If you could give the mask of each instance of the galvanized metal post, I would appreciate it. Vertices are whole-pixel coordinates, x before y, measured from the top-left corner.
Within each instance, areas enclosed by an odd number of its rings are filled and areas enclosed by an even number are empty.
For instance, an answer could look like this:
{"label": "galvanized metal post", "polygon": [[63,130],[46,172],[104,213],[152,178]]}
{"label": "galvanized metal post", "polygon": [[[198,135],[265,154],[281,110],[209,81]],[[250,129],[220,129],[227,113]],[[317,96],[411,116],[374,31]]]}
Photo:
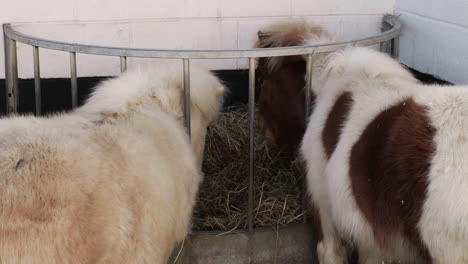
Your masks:
{"label": "galvanized metal post", "polygon": [[306,81],[305,100],[305,125],[307,126],[309,120],[310,110],[311,95],[312,83],[312,54],[308,54],[307,56],[306,67]]}
{"label": "galvanized metal post", "polygon": [[37,46],[33,46],[33,51],[34,71],[34,77],[35,97],[35,109],[36,115],[41,115],[42,111],[41,97],[40,76],[40,65],[39,54],[39,50]]}
{"label": "galvanized metal post", "polygon": [[397,36],[391,40],[392,54],[392,55],[395,59],[399,60],[399,47],[400,41],[399,36]]}
{"label": "galvanized metal post", "polygon": [[380,51],[384,53],[386,53],[387,47],[387,42],[385,41],[381,42],[380,43]]}
{"label": "galvanized metal post", "polygon": [[190,140],[191,140],[191,130],[190,101],[191,103],[190,96],[190,63],[189,59],[183,59],[183,64],[184,84],[184,114],[186,131],[188,135]]}
{"label": "galvanized metal post", "polygon": [[7,108],[6,110],[8,114],[17,112],[19,100],[18,79],[17,53],[16,46],[16,41],[9,38],[4,32],[4,39],[5,61],[5,78],[6,88]]}
{"label": "galvanized metal post", "polygon": [[73,108],[77,107],[78,103],[77,88],[77,76],[76,57],[76,53],[74,52],[70,52],[70,62],[71,82],[71,90],[72,104],[72,108]]}
{"label": "galvanized metal post", "polygon": [[[306,129],[309,121],[310,111],[311,96],[312,86],[312,65],[313,61],[312,58],[313,54],[309,54],[307,55],[306,66],[306,77],[305,98],[305,127]],[[306,212],[307,210],[307,196],[305,195],[307,190],[306,189],[305,179],[304,177],[303,189],[303,193],[302,206],[303,216],[302,218],[304,223],[306,222],[307,218]]]}
{"label": "galvanized metal post", "polygon": [[126,72],[127,70],[127,57],[125,56],[121,56],[120,59],[120,68],[121,72]]}
{"label": "galvanized metal post", "polygon": [[248,228],[249,232],[253,232],[254,224],[253,216],[254,192],[253,187],[254,189],[255,163],[255,140],[254,142],[255,136],[255,58],[249,58],[249,95],[248,99],[249,109],[249,162],[248,201]]}

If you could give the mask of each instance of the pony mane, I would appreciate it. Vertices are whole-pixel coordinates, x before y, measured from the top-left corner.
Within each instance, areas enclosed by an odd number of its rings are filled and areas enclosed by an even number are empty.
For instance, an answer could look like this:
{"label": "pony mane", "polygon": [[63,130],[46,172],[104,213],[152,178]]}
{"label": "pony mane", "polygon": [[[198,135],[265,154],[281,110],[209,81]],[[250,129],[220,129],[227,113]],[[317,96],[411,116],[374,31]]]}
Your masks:
{"label": "pony mane", "polygon": [[[329,43],[334,41],[334,36],[322,27],[314,23],[303,21],[289,21],[285,22],[279,22],[271,25],[264,29],[257,32],[258,38],[255,44],[254,48],[267,48],[280,47],[299,46],[319,44]],[[266,59],[268,72],[273,72],[279,68],[284,61],[284,57],[270,57]]]}
{"label": "pony mane", "polygon": [[[97,85],[93,92],[84,105],[74,111],[78,113],[97,118],[101,118],[104,116],[118,116],[125,115],[132,111],[151,105],[157,105],[164,111],[178,118],[183,116],[184,93],[182,64],[166,63],[155,67],[151,66],[130,71],[117,77],[106,80]],[[223,103],[224,95],[226,89],[223,85],[211,72],[197,68],[192,66],[190,71],[191,75],[190,82],[190,97],[191,105],[198,108],[208,120],[213,120]]]}
{"label": "pony mane", "polygon": [[418,82],[409,71],[397,61],[392,58],[387,54],[365,47],[348,47],[346,48],[332,53],[327,57],[324,69],[322,73],[321,79],[328,78],[350,79],[362,78],[373,79],[398,78]]}

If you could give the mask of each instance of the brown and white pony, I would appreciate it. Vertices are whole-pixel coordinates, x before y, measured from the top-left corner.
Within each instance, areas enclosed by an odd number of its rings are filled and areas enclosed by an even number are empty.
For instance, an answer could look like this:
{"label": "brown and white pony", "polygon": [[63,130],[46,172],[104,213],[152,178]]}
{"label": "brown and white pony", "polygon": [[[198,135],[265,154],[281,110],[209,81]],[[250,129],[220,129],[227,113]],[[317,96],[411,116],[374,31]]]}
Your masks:
{"label": "brown and white pony", "polygon": [[191,88],[192,146],[183,127],[183,85],[182,68],[173,66],[132,72],[104,82],[98,86],[85,105],[70,113],[41,118],[29,116],[4,118],[0,122],[0,263],[166,263],[176,243],[182,241],[187,235],[196,194],[203,177],[200,164],[208,124],[214,120],[222,105],[224,88],[218,80],[210,73],[192,68]]}
{"label": "brown and white pony", "polygon": [[323,238],[317,249],[322,263],[346,263],[344,249],[340,239],[351,241],[358,247],[361,263],[379,263],[387,259],[413,263],[468,263],[468,150],[468,87],[428,85],[421,84],[396,61],[385,54],[365,48],[349,48],[331,55],[315,89],[316,105],[302,143],[301,152],[307,164],[307,181],[312,200],[319,209],[322,224]]}
{"label": "brown and white pony", "polygon": [[379,263],[389,260],[405,263],[468,263],[468,86],[445,86],[421,84],[399,63],[385,54],[366,48],[349,48],[334,53],[330,56],[312,88],[317,100],[301,145],[301,154],[307,164],[307,187],[312,201],[319,213],[322,236],[317,248],[320,263],[347,263],[347,244],[354,244],[359,250],[360,263],[370,264]]}
{"label": "brown and white pony", "polygon": [[[265,130],[266,136],[275,142],[283,148],[293,150],[297,148],[304,133],[305,129],[305,84],[306,61],[303,56],[289,56],[283,57],[260,58],[258,61],[257,72],[261,84],[261,92],[259,98],[258,123],[260,128]],[[255,45],[256,48],[270,48],[277,47],[298,46],[331,42],[334,38],[327,31],[320,26],[303,22],[288,22],[274,24],[258,32],[258,40]],[[313,56],[314,66],[314,71],[323,62],[324,54],[318,54]]]}

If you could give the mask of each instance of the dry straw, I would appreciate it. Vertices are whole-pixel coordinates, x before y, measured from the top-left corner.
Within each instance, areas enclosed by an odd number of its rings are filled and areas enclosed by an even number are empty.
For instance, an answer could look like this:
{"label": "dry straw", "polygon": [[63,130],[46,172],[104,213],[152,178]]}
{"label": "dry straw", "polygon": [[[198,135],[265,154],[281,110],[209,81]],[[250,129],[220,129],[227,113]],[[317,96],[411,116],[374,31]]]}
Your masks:
{"label": "dry straw", "polygon": [[[193,230],[224,230],[229,231],[247,227],[248,171],[248,151],[249,147],[248,112],[246,105],[228,108],[209,129],[207,134],[203,170],[205,177],[199,193],[194,215],[193,224]],[[255,201],[254,210],[255,227],[272,226],[299,221],[302,217],[302,199],[303,173],[295,154],[283,152],[257,132],[255,142],[255,158],[256,164],[254,184]]]}

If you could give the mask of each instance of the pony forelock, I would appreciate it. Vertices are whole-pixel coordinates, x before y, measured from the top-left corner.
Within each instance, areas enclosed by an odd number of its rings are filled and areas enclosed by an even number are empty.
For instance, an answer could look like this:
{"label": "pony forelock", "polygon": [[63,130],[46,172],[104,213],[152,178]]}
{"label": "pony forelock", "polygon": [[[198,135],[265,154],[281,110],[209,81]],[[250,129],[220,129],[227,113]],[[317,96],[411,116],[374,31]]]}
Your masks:
{"label": "pony forelock", "polygon": [[[331,33],[330,33],[321,26],[313,23],[301,20],[299,21],[295,21],[279,22],[271,25],[257,32],[258,38],[257,42],[255,44],[255,48],[265,48],[282,47],[299,46],[321,44],[332,42],[334,38]],[[273,72],[281,66],[285,57],[270,57],[266,60],[268,72]]]}

